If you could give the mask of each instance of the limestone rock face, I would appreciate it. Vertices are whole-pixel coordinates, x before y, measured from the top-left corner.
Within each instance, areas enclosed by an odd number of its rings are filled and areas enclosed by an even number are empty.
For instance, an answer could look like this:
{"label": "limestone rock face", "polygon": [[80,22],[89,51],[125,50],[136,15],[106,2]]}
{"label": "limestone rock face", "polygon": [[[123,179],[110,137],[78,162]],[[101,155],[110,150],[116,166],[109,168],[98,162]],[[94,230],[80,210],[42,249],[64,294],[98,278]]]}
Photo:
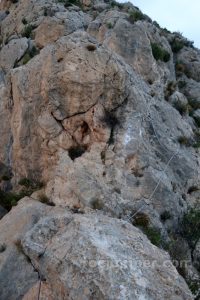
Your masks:
{"label": "limestone rock face", "polygon": [[0,127],[1,142],[0,147],[0,161],[2,166],[6,166],[9,167],[11,162],[11,153],[12,137],[10,120],[11,116],[11,112],[12,100],[10,96],[11,84],[10,86],[9,75],[7,78],[5,75],[3,71],[4,70],[1,70],[0,75],[0,116],[2,124]]}
{"label": "limestone rock face", "polygon": [[35,37],[36,43],[40,49],[41,48],[42,48],[49,43],[52,43],[56,41],[60,36],[64,35],[64,25],[60,24],[55,18],[55,20],[49,17],[50,18],[44,19],[44,21],[36,28],[35,33]]}
{"label": "limestone rock face", "polygon": [[113,11],[114,12],[109,12],[98,19],[92,22],[89,26],[88,31],[91,35],[96,37],[99,41],[103,43],[115,52],[125,58],[125,61],[133,67],[140,74],[144,76],[144,78],[155,80],[158,75],[154,61],[151,51],[150,41],[146,33],[145,28],[137,24],[132,24],[127,20],[127,16],[119,12]]}
{"label": "limestone rock face", "polygon": [[[81,11],[75,12],[77,11],[57,11],[53,17],[51,16],[47,16],[47,18],[44,18],[42,22],[40,24],[35,30],[35,41],[38,47],[42,48],[47,45],[54,42],[62,36],[68,35],[76,31],[77,30],[82,30],[89,25],[90,17]],[[48,15],[48,10],[47,9],[47,13]],[[49,13],[50,15],[53,13]]]}
{"label": "limestone rock face", "polygon": [[[187,258],[191,265],[185,268],[176,267],[191,287],[200,285],[198,240],[195,249],[191,249],[186,238],[181,236],[182,216],[192,208],[199,209],[200,189],[200,158],[199,154],[200,136],[200,82],[199,74],[200,52],[179,33],[172,33],[162,28],[130,3],[122,4],[106,0],[85,0],[71,4],[66,1],[26,0],[13,1],[1,0],[0,8],[0,206],[10,207],[26,195],[33,198],[26,198],[0,220],[0,238],[1,244],[0,263],[4,299],[35,299],[38,292],[38,276],[43,275],[48,281],[41,279],[42,297],[48,299],[192,299],[184,280],[179,276],[170,262],[168,270],[162,263],[170,258],[164,252],[151,245],[141,232],[131,225],[140,227],[160,247],[168,249],[173,260],[173,246],[180,239],[187,249]],[[116,272],[111,273],[105,266],[92,267],[84,264],[89,260],[110,260],[115,262],[129,257],[134,263],[127,267],[117,263]],[[146,256],[151,263],[157,258],[161,263],[157,270],[137,265],[136,260],[144,262]],[[22,239],[23,235],[23,254],[16,250],[15,237]],[[20,265],[25,272],[16,278]],[[134,248],[138,241],[142,242],[142,249]],[[181,250],[177,258],[182,261]],[[13,263],[15,272],[10,271]],[[7,288],[13,281],[12,289]],[[26,257],[31,261],[32,265],[26,261]],[[13,228],[6,232],[6,227]],[[11,273],[10,280],[6,275]],[[5,251],[4,243],[8,246]]]}
{"label": "limestone rock face", "polygon": [[[101,128],[100,120],[103,115],[105,110],[110,111],[121,105],[128,95],[128,81],[129,73],[117,58],[111,56],[111,52],[103,47],[99,47],[88,35],[82,32],[78,32],[68,37],[63,37],[58,40],[56,44],[47,47],[26,66],[12,70],[11,78],[13,95],[12,134],[16,137],[13,144],[13,157],[17,158],[13,166],[16,171],[16,175],[20,176],[33,170],[37,173],[45,170],[44,161],[49,160],[51,165],[56,158],[56,154],[52,158],[52,152],[55,153],[60,147],[66,150],[72,146],[78,144],[89,146],[93,140],[106,142],[109,137],[106,129]],[[31,161],[27,159],[31,152],[33,152]],[[77,117],[78,113],[82,116]]]}

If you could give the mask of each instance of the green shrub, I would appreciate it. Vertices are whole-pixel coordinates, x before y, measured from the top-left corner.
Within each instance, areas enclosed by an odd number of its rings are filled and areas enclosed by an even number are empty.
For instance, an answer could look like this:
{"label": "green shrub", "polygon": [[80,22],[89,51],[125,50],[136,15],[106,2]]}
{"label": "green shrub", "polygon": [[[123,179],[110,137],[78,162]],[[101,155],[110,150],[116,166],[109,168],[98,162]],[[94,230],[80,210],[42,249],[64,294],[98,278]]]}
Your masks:
{"label": "green shrub", "polygon": [[151,43],[152,53],[154,57],[156,60],[160,60],[166,62],[168,62],[170,59],[170,55],[168,51],[167,51],[162,47],[155,43]]}
{"label": "green shrub", "polygon": [[110,22],[106,24],[108,29],[112,29],[113,28],[113,24]]}
{"label": "green shrub", "polygon": [[184,80],[180,80],[178,83],[178,87],[181,89],[186,87],[187,86],[187,82]]}
{"label": "green shrub", "polygon": [[65,7],[66,5],[67,4],[79,6],[81,5],[81,4],[79,0],[69,0],[65,1]]}
{"label": "green shrub", "polygon": [[200,148],[200,141],[196,142],[193,144],[194,149],[195,148]]}
{"label": "green shrub", "polygon": [[162,29],[161,33],[165,36],[166,36],[171,33],[167,28],[162,28]]}
{"label": "green shrub", "polygon": [[184,46],[193,48],[194,46],[193,47],[194,42],[192,41],[190,41],[182,37],[182,34],[178,33],[179,35],[179,37],[174,37],[173,39],[170,43],[172,50],[174,53],[178,53]]}
{"label": "green shrub", "polygon": [[182,235],[187,241],[192,250],[194,249],[196,245],[200,238],[200,210],[198,209],[192,209],[185,213],[184,215],[181,222],[181,233]]}
{"label": "green shrub", "polygon": [[[20,62],[24,65],[28,63],[33,57],[39,53],[39,50],[34,46],[30,49],[28,49],[24,56],[22,58]],[[18,67],[18,64],[17,65]]]}
{"label": "green shrub", "polygon": [[117,7],[120,9],[124,8],[123,7],[123,3],[119,3],[119,2],[112,0],[114,1],[111,1],[110,5],[112,8]]}
{"label": "green shrub", "polygon": [[154,20],[152,24],[158,28],[160,29],[161,28],[158,22],[155,21]]}
{"label": "green shrub", "polygon": [[10,192],[5,192],[0,190],[0,205],[4,207],[5,209],[10,210],[12,207],[13,206],[17,205],[17,202],[21,199],[27,196],[30,196],[33,192],[42,188],[43,186],[44,188],[44,183],[43,183],[39,181],[34,181],[27,178],[23,178],[19,181],[19,185],[23,186],[24,187],[21,191],[17,193],[9,191]]}
{"label": "green shrub", "polygon": [[145,18],[145,17],[142,12],[138,11],[133,11],[129,13],[129,17],[128,19],[130,23],[133,23],[139,20],[144,20]]}
{"label": "green shrub", "polygon": [[198,279],[194,280],[186,280],[189,287],[192,293],[192,294],[196,296],[195,299],[195,300],[199,300],[200,298],[200,280],[196,280]]}
{"label": "green shrub", "polygon": [[162,239],[160,231],[156,228],[152,227],[146,227],[148,228],[143,228],[143,232],[147,235],[148,239],[152,242],[151,243],[159,247],[162,243]]}
{"label": "green shrub", "polygon": [[32,184],[30,179],[26,178],[23,178],[19,180],[18,184],[24,186],[28,188],[31,187],[31,183]]}
{"label": "green shrub", "polygon": [[23,192],[19,193],[7,192],[7,193],[0,190],[0,205],[9,211],[12,207],[13,206],[17,205],[17,202],[22,198],[25,196]]}
{"label": "green shrub", "polygon": [[94,209],[99,210],[103,209],[104,204],[102,200],[98,199],[94,199],[91,203],[91,207]]}
{"label": "green shrub", "polygon": [[179,272],[179,274],[185,278],[186,278],[187,274],[186,269],[186,264],[183,262],[186,262],[188,259],[188,246],[184,239],[179,236],[175,236],[174,238],[173,236],[168,246],[168,251],[172,259],[172,262],[174,262],[178,272]]}
{"label": "green shrub", "polygon": [[66,8],[72,5],[75,5],[81,7],[82,5],[80,1],[78,0],[58,0],[58,2],[63,3],[63,4]]}
{"label": "green shrub", "polygon": [[166,100],[168,101],[169,97],[175,92],[177,85],[178,84],[174,81],[170,81],[166,86],[164,91],[165,99]]}
{"label": "green shrub", "polygon": [[31,59],[31,55],[30,57],[29,53],[27,53],[23,56],[22,61],[23,66],[24,65],[28,63]]}
{"label": "green shrub", "polygon": [[33,191],[40,189],[44,187],[44,183],[40,181],[33,180],[28,178],[23,178],[19,180],[18,184],[27,188],[27,189],[31,189]]}
{"label": "green shrub", "polygon": [[180,75],[184,74],[189,78],[191,78],[191,74],[190,71],[189,66],[184,63],[181,61],[177,61],[175,65],[175,69],[177,77],[178,76],[182,76]]}
{"label": "green shrub", "polygon": [[174,38],[170,43],[172,50],[174,53],[177,53],[185,46],[184,41],[176,38]]}
{"label": "green shrub", "polygon": [[33,47],[29,50],[29,54],[31,58],[32,58],[39,53],[39,51],[35,46],[31,46]]}
{"label": "green shrub", "polygon": [[139,213],[134,216],[132,223],[134,226],[139,227],[148,238],[151,242],[153,244],[159,247],[162,246],[162,247],[164,246],[164,242],[161,236],[160,230],[154,227],[150,226],[149,227],[150,220],[148,216],[144,213]]}
{"label": "green shrub", "polygon": [[22,37],[30,38],[32,36],[32,32],[34,28],[35,27],[30,24],[28,24],[28,26],[27,24],[22,32]]}
{"label": "green shrub", "polygon": [[191,146],[191,142],[190,139],[185,136],[180,136],[179,138],[178,136],[178,141],[181,145],[190,146]]}
{"label": "green shrub", "polygon": [[173,236],[169,244],[167,245],[169,246],[167,251],[168,251],[171,257],[171,259],[180,275],[185,279],[192,293],[196,296],[197,296],[196,300],[198,300],[200,295],[200,282],[199,280],[191,279],[189,274],[188,271],[187,265],[188,261],[190,258],[189,248],[187,242],[185,241],[185,237],[181,237],[180,235],[175,235],[177,236]]}

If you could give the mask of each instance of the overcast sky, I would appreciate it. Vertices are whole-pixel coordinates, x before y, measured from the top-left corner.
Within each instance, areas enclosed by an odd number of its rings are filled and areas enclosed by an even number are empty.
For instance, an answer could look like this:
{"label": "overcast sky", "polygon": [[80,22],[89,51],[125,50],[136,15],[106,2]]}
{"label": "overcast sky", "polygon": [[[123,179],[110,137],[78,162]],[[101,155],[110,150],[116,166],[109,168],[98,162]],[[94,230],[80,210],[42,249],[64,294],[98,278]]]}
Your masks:
{"label": "overcast sky", "polygon": [[[137,6],[146,14],[154,20],[158,22],[161,27],[165,27],[171,31],[180,31],[184,36],[193,41],[196,47],[200,48],[200,0],[128,0],[131,2],[136,6]],[[119,2],[128,2],[122,0]]]}

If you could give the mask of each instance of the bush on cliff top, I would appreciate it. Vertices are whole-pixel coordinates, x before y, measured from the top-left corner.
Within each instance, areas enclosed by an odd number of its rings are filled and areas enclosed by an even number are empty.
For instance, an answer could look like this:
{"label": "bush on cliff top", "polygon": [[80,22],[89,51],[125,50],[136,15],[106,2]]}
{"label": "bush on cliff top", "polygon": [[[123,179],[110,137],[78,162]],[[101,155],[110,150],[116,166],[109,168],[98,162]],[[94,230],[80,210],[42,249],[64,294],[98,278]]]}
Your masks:
{"label": "bush on cliff top", "polygon": [[167,51],[162,47],[155,43],[151,43],[152,53],[154,57],[156,60],[160,60],[166,62],[168,62],[170,59],[170,55],[168,51]]}
{"label": "bush on cliff top", "polygon": [[139,20],[144,20],[145,18],[144,14],[142,12],[138,11],[132,11],[131,13],[130,11],[129,18],[129,22],[132,23],[133,23]]}

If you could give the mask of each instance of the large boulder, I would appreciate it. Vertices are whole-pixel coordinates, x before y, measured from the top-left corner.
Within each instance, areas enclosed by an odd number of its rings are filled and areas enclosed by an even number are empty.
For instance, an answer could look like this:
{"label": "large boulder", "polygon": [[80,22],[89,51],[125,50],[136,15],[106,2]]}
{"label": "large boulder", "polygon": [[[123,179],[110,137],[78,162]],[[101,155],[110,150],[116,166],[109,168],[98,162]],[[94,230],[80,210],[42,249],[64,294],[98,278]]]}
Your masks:
{"label": "large boulder", "polygon": [[179,299],[193,299],[182,277],[178,274],[169,257],[164,251],[160,250],[151,244],[149,240],[137,229],[125,222],[94,213],[87,215],[64,213],[60,212],[43,219],[26,234],[22,242],[23,248],[26,254],[31,260],[33,264],[37,266],[42,276],[51,287],[53,295],[53,299],[111,299]]}

